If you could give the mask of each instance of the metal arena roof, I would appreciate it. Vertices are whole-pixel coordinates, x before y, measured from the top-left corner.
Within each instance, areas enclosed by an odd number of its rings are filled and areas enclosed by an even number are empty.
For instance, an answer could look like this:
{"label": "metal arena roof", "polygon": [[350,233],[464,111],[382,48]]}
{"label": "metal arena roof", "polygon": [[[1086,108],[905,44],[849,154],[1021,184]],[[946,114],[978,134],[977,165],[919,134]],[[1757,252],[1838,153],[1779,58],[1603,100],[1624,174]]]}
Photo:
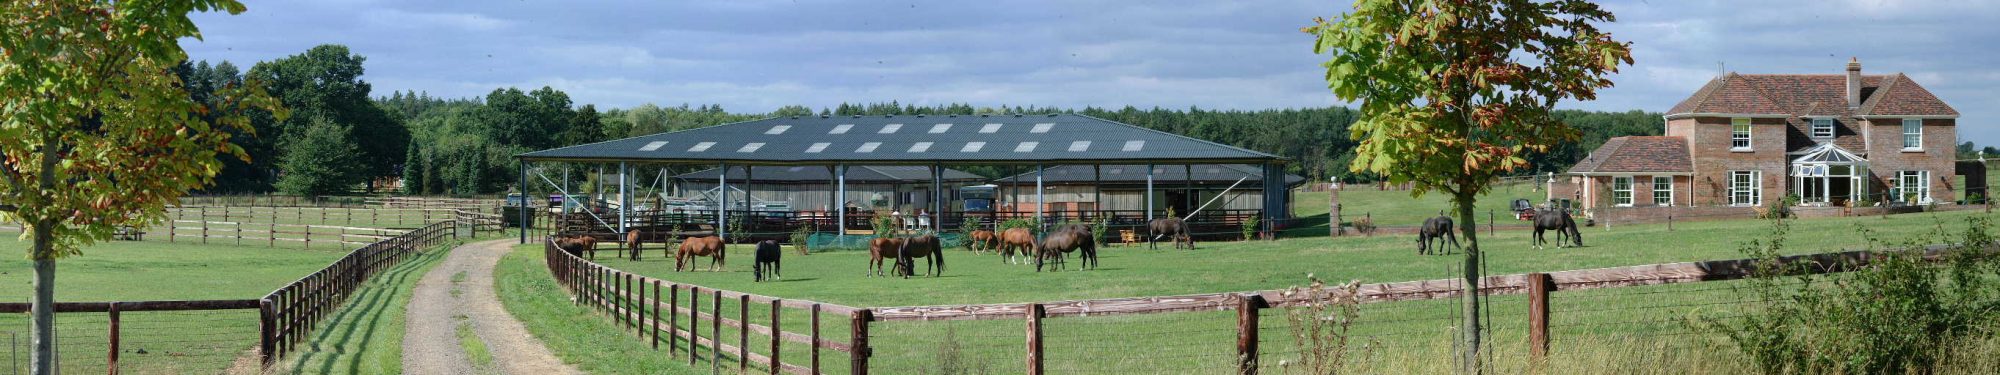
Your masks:
{"label": "metal arena roof", "polygon": [[[1161,164],[1154,165],[1153,178],[1156,185],[1163,187],[1176,187],[1188,181],[1204,185],[1227,185],[1242,179],[1246,186],[1257,186],[1262,184],[1263,171],[1256,165],[1224,164],[1198,164],[1190,166]],[[1047,167],[1042,174],[1044,184],[1082,184],[1101,183],[1107,185],[1120,185],[1143,184],[1147,176],[1146,165],[1104,165],[1093,171],[1092,166],[1078,165]],[[1021,174],[997,179],[995,183],[1012,184],[1017,180],[1024,184],[1032,184],[1037,174],[1031,170]],[[1306,183],[1304,177],[1285,173],[1285,182],[1287,187]],[[1192,171],[1192,178],[1187,174]]]}
{"label": "metal arena roof", "polygon": [[[850,166],[845,180],[851,184],[868,183],[931,182],[929,167],[923,166],[906,166]],[[754,183],[783,183],[832,184],[834,176],[827,166],[757,166],[752,169],[754,180],[748,181]],[[960,170],[945,168],[941,173],[942,180],[950,182],[984,181],[983,177]],[[709,169],[677,175],[673,178],[686,180],[712,182],[716,181],[719,168]],[[743,167],[731,166],[727,177],[733,183],[743,183],[746,176]]]}
{"label": "metal arena roof", "polygon": [[1282,160],[1273,155],[1081,115],[1047,115],[819,116],[771,118],[526,153],[516,156],[527,161],[573,161],[600,162],[619,161],[729,163],[761,165],[827,165],[837,163],[864,163],[872,165],[927,165],[932,163],[1029,164],[1184,164],[1260,164]]}

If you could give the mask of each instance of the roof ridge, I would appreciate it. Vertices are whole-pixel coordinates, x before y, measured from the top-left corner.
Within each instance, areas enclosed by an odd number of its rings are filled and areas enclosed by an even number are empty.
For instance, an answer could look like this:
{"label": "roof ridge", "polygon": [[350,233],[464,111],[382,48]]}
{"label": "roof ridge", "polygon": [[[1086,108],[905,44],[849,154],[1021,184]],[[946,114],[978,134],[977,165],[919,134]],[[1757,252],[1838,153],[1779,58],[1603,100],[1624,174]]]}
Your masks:
{"label": "roof ridge", "polygon": [[1885,80],[1878,85],[1873,95],[1861,106],[1857,110],[1857,115],[1865,115],[1872,114],[1876,106],[1884,102],[1895,90],[1903,79],[1897,79],[1902,78],[1906,79],[1902,73],[1895,73],[1887,76]]}
{"label": "roof ridge", "polygon": [[[1706,101],[1712,97],[1726,85],[1727,74],[1711,78],[1710,82],[1697,90],[1694,96],[1684,100],[1682,104],[1687,104],[1688,111],[1692,112],[1701,107]],[[1710,86],[1716,86],[1710,91]],[[1679,108],[1681,105],[1677,105],[1673,108]]]}

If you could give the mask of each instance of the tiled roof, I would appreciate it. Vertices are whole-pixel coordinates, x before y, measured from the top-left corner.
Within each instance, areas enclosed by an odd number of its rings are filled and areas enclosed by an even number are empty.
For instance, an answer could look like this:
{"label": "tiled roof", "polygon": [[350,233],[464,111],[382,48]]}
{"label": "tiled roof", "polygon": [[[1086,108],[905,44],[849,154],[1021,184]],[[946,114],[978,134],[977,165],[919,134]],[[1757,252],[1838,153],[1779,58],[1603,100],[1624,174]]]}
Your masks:
{"label": "tiled roof", "polygon": [[1889,83],[1889,90],[1865,102],[1862,113],[1872,115],[1958,115],[1957,111],[1905,75],[1896,74]]}
{"label": "tiled roof", "polygon": [[1668,111],[1668,115],[1693,113],[1778,114],[1793,116],[1934,115],[1958,115],[1954,109],[1903,74],[1862,75],[1861,107],[1853,113],[1849,113],[1846,97],[1846,74],[1744,74],[1730,73],[1714,79]]}
{"label": "tiled roof", "polygon": [[1655,172],[1693,172],[1692,165],[1686,141],[1683,137],[1669,136],[1630,136],[1611,138],[1587,157],[1577,163],[1570,169],[1568,173],[1632,173]]}

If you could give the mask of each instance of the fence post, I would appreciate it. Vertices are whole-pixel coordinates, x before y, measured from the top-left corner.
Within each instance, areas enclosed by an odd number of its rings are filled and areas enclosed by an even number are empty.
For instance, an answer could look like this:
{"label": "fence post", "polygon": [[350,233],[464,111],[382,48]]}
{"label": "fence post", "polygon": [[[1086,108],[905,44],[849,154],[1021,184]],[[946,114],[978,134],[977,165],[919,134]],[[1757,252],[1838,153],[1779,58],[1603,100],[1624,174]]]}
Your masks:
{"label": "fence post", "polygon": [[698,355],[696,351],[699,344],[699,322],[700,292],[699,287],[694,286],[690,286],[689,291],[690,300],[689,309],[689,320],[690,322],[688,332],[690,333],[688,354],[689,352],[688,364],[691,366],[695,365]]}
{"label": "fence post", "polygon": [[810,347],[810,374],[821,374],[820,360],[821,326],[821,319],[820,315],[821,305],[818,303],[813,303],[810,310],[811,328],[811,339],[812,343]]}
{"label": "fence post", "polygon": [[677,345],[679,333],[678,317],[679,311],[678,298],[679,300],[679,284],[669,284],[668,305],[669,303],[668,313],[669,325],[668,346],[670,357],[675,356],[677,352]]}
{"label": "fence post", "polygon": [[872,309],[860,309],[855,311],[852,316],[852,329],[850,341],[851,351],[851,366],[850,373],[854,375],[867,375],[869,370],[869,358],[873,352],[868,343],[869,325],[873,318]]}
{"label": "fence post", "polygon": [[780,360],[782,331],[781,328],[781,322],[782,300],[778,299],[771,300],[770,319],[770,364],[769,368],[772,374],[777,375],[783,367]]}
{"label": "fence post", "polygon": [[1026,315],[1026,340],[1027,358],[1026,370],[1027,374],[1032,375],[1044,374],[1043,361],[1042,328],[1041,320],[1045,314],[1044,306],[1037,303],[1027,304]]}
{"label": "fence post", "polygon": [[745,294],[739,294],[739,311],[738,326],[739,336],[738,353],[739,373],[744,372],[747,368],[748,359],[747,354],[748,321],[749,295]]}
{"label": "fence post", "polygon": [[275,347],[275,320],[272,302],[269,298],[259,299],[259,347],[260,369],[268,369],[273,362]]}
{"label": "fence post", "polygon": [[656,279],[652,281],[653,287],[652,291],[653,302],[651,303],[652,311],[652,322],[646,326],[651,335],[651,345],[654,350],[657,350],[659,346],[659,330],[658,326],[660,322],[660,305],[661,293],[660,289],[662,285],[661,281]]}
{"label": "fence post", "polygon": [[1489,229],[1489,236],[1494,236],[1497,230],[1494,211],[1491,209],[1489,209],[1488,225]]}
{"label": "fence post", "polygon": [[107,359],[108,373],[114,375],[119,374],[120,330],[120,324],[121,320],[119,306],[119,302],[110,302],[108,308],[108,324],[109,328],[108,337],[108,355]]}
{"label": "fence post", "polygon": [[1549,321],[1549,293],[1552,288],[1552,283],[1548,274],[1542,273],[1528,273],[1527,278],[1530,305],[1529,310],[1529,321],[1530,361],[1532,366],[1538,366],[1545,361],[1549,345],[1548,325]]}
{"label": "fence post", "polygon": [[1252,375],[1258,373],[1259,357],[1259,310],[1269,306],[1261,295],[1248,294],[1240,296],[1237,308],[1237,328],[1238,374]]}
{"label": "fence post", "polygon": [[722,290],[715,289],[711,291],[711,311],[712,315],[711,324],[711,357],[710,357],[712,373],[719,372],[719,361],[722,350],[720,347],[722,338],[720,331],[722,324],[721,325]]}

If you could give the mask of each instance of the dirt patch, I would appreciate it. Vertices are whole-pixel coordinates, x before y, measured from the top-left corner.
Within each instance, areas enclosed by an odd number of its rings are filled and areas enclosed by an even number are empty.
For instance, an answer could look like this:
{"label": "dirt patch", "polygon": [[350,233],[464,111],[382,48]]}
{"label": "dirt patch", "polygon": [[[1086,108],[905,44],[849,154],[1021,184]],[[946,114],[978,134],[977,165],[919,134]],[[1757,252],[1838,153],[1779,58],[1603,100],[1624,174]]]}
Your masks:
{"label": "dirt patch", "polygon": [[478,340],[491,354],[478,356],[492,359],[490,368],[509,374],[580,374],[578,370],[561,362],[538,340],[528,333],[523,325],[504,310],[494,291],[493,270],[498,261],[511,250],[514,240],[496,240],[465,245],[452,250],[445,260],[421,279],[415,288],[407,311],[406,336],[403,346],[403,372],[415,374],[466,374],[488,372],[489,366],[475,365],[466,351],[457,330],[462,324],[468,324]]}

